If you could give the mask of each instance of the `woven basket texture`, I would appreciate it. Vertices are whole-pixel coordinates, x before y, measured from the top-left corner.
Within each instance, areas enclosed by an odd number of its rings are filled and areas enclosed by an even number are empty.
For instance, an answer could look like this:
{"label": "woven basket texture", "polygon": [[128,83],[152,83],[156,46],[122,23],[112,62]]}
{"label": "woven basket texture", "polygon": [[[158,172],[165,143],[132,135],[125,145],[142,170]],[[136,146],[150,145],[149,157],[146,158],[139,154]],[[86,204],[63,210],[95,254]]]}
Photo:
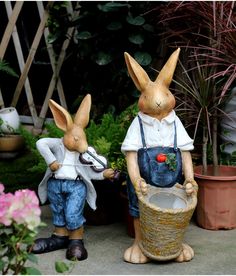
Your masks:
{"label": "woven basket texture", "polygon": [[[148,191],[147,195],[139,197],[140,219],[140,223],[142,238],[140,246],[145,255],[152,259],[162,261],[174,259],[181,254],[183,238],[197,203],[197,199],[196,196],[187,196],[184,189],[175,186],[171,188],[159,188],[148,185]],[[183,208],[179,208],[175,209],[171,208],[170,209],[158,207],[158,200],[156,204],[150,203],[150,198],[163,192],[166,196],[171,195],[178,198],[185,203]]]}

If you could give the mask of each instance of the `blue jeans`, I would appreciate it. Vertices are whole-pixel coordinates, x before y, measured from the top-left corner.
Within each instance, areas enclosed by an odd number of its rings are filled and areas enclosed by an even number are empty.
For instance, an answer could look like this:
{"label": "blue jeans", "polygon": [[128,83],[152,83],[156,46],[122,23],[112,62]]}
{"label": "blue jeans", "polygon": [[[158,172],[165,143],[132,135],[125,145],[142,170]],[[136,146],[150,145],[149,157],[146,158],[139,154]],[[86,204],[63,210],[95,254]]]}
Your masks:
{"label": "blue jeans", "polygon": [[127,192],[129,204],[129,212],[132,217],[137,218],[139,217],[139,212],[138,199],[133,185],[128,175],[127,179],[126,184],[127,182]]}
{"label": "blue jeans", "polygon": [[86,221],[83,215],[83,213],[86,197],[86,190],[87,192],[86,186],[83,181],[79,180],[63,180],[51,178],[48,181],[48,186],[47,190],[48,194],[48,198],[50,202],[50,206],[53,214],[53,224],[57,227],[65,227],[69,230],[75,230],[81,227]]}

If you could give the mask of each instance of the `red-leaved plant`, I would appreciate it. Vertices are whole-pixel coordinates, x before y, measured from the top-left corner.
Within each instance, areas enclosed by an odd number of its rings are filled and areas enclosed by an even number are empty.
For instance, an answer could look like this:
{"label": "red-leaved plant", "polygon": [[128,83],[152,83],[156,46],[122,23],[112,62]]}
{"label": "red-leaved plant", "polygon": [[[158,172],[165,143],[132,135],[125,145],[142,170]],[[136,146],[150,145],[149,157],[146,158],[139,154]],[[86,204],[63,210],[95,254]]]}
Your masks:
{"label": "red-leaved plant", "polygon": [[176,81],[176,85],[178,92],[175,97],[180,97],[182,103],[177,107],[181,111],[187,112],[188,118],[192,118],[192,121],[186,120],[191,124],[195,124],[195,129],[194,136],[198,133],[202,133],[203,157],[203,164],[205,173],[207,166],[207,150],[210,144],[212,149],[213,165],[218,166],[218,151],[217,138],[219,120],[222,115],[227,116],[222,109],[222,105],[229,95],[231,86],[236,77],[236,26],[235,5],[234,1],[189,1],[183,2],[175,1],[171,1],[162,5],[157,5],[156,9],[150,12],[160,15],[156,17],[161,27],[162,31],[161,35],[166,44],[174,47],[178,46],[182,48],[180,60],[182,60],[182,75],[179,74]]}

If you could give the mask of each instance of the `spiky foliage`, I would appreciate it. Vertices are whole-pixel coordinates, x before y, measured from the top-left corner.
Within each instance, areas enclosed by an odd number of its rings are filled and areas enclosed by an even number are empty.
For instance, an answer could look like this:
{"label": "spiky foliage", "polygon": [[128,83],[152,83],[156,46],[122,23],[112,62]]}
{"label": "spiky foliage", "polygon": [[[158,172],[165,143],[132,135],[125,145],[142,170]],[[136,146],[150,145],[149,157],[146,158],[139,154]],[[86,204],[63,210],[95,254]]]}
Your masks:
{"label": "spiky foliage", "polygon": [[[157,6],[155,10],[160,16],[157,18],[163,30],[162,37],[166,40],[167,44],[174,46],[179,45],[182,49],[182,55],[181,57],[184,61],[185,74],[179,91],[184,95],[184,105],[189,107],[189,111],[196,124],[195,133],[198,127],[202,126],[203,151],[206,151],[207,144],[212,142],[213,156],[213,163],[217,166],[217,128],[219,116],[222,115],[221,105],[225,99],[236,76],[236,54],[235,50],[236,42],[236,29],[235,4],[233,1],[187,1],[181,2],[171,1],[160,6]],[[206,165],[206,159],[202,162]]]}

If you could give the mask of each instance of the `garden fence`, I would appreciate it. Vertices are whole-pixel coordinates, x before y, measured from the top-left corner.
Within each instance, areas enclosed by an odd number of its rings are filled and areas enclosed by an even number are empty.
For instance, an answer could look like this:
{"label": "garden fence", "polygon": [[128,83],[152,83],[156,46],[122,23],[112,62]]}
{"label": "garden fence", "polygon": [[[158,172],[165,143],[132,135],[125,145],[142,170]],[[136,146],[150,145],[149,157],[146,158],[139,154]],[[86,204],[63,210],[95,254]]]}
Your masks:
{"label": "garden fence", "polygon": [[[16,56],[20,71],[20,75],[12,97],[10,106],[16,107],[20,99],[23,95],[25,93],[28,108],[30,112],[30,116],[20,116],[22,123],[32,124],[35,129],[42,129],[48,109],[48,102],[51,97],[53,97],[53,93],[57,93],[60,103],[63,107],[67,108],[67,103],[60,75],[60,71],[64,61],[67,49],[73,36],[74,27],[68,27],[66,38],[62,45],[59,55],[55,54],[53,47],[48,41],[49,31],[47,25],[47,21],[49,17],[48,9],[53,5],[53,1],[43,2],[45,1],[34,1],[33,4],[37,5],[37,9],[39,18],[39,23],[36,27],[34,37],[26,55],[24,51],[23,51],[21,34],[18,30],[17,25],[17,21],[25,5],[27,5],[27,1],[4,1],[5,10],[7,14],[8,21],[1,40],[0,49],[0,59],[4,61],[4,56],[9,47],[9,43],[12,39]],[[32,88],[32,82],[38,81],[40,83],[44,77],[44,71],[40,72],[40,76],[36,79],[30,77],[30,73],[33,61],[37,52],[40,48],[42,43],[46,44],[48,62],[50,63],[52,71],[50,80],[46,90],[41,92],[43,96],[43,101],[40,105],[40,109],[36,108],[35,99],[36,96]],[[78,6],[78,2],[69,2],[67,4],[67,12],[73,17],[78,16],[79,12]],[[0,87],[0,109],[5,107],[4,99],[6,95],[7,91],[1,91]],[[33,23],[31,28],[34,27]]]}

